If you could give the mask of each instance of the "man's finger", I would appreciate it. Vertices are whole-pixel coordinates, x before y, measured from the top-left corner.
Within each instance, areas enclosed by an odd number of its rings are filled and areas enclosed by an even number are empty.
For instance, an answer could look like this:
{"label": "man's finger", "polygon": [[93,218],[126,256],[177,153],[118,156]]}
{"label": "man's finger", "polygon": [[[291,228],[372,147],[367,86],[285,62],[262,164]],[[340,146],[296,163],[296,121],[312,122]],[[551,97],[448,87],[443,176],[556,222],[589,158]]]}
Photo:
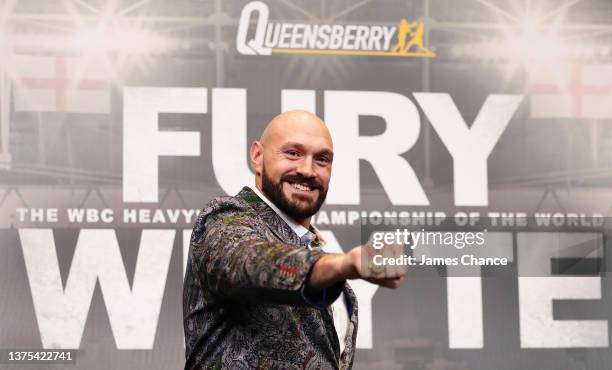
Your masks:
{"label": "man's finger", "polygon": [[380,255],[382,256],[384,248],[382,249],[376,249],[370,244],[366,244],[361,247],[362,253],[362,262],[363,266],[362,277],[365,278],[381,278],[385,277],[385,266],[381,263],[383,259],[379,258],[375,258],[375,256]]}
{"label": "man's finger", "polygon": [[383,276],[386,278],[396,278],[396,269],[394,263],[389,263],[394,257],[395,259],[395,254],[394,245],[389,244],[382,247],[382,256],[387,262],[384,267],[384,272]]}
{"label": "man's finger", "polygon": [[390,244],[383,247],[384,252],[384,256],[388,262],[392,261],[396,263],[387,263],[385,267],[385,278],[396,278],[405,275],[405,267],[402,262],[403,262],[402,258],[405,254],[403,245],[397,244]]}

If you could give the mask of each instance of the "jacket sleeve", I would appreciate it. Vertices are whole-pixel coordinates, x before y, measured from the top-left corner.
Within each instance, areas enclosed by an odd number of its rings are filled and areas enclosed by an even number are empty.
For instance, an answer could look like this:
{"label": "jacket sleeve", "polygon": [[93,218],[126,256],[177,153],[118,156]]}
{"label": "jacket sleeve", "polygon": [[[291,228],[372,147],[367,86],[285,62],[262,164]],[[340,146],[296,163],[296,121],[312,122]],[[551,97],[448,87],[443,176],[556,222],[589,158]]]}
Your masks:
{"label": "jacket sleeve", "polygon": [[192,234],[190,250],[192,267],[202,281],[204,287],[213,293],[226,299],[253,302],[283,304],[323,308],[329,306],[341,293],[344,282],[339,283],[320,292],[314,296],[305,292],[306,284],[313,266],[325,253],[319,250],[312,250],[269,240],[260,234],[254,226],[255,219],[244,212],[226,211],[207,217],[205,220],[198,218]]}

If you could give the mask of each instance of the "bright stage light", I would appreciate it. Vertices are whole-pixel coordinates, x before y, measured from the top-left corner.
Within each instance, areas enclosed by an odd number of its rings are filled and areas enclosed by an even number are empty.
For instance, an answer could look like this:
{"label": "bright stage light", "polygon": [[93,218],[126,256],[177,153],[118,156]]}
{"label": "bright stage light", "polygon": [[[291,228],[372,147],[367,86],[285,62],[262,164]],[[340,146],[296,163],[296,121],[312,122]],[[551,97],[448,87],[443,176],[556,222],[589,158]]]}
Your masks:
{"label": "bright stage light", "polygon": [[114,27],[108,30],[99,30],[95,28],[83,28],[75,31],[71,34],[44,35],[40,34],[20,35],[12,34],[8,40],[0,37],[0,44],[16,53],[57,53],[109,55],[117,55],[126,57],[133,56],[143,56],[164,53],[180,47],[180,44],[172,39],[147,30],[140,30],[128,27]]}
{"label": "bright stage light", "polygon": [[487,0],[476,0],[490,10],[492,16],[495,20],[495,33],[492,37],[452,48],[452,56],[488,62],[500,63],[503,77],[506,81],[513,79],[518,71],[526,73],[528,77],[535,75],[543,68],[551,70],[561,70],[563,66],[573,62],[606,57],[612,53],[609,45],[596,45],[585,41],[593,31],[589,30],[579,30],[575,27],[569,28],[564,24],[566,15],[576,2],[566,2],[562,4],[549,1],[527,4],[521,1],[510,2],[512,10],[503,9],[492,2]]}
{"label": "bright stage light", "polygon": [[[22,86],[23,71],[19,64],[21,56],[31,56],[43,58],[69,58],[73,61],[71,65],[70,86],[79,86],[81,80],[87,78],[88,71],[104,69],[106,78],[111,82],[121,84],[122,74],[132,69],[146,69],[154,63],[156,55],[172,51],[181,47],[180,42],[149,27],[154,23],[146,22],[144,18],[124,16],[126,12],[116,8],[111,7],[101,10],[95,18],[89,14],[83,15],[73,9],[69,10],[70,21],[60,26],[53,20],[53,16],[49,16],[50,33],[49,28],[29,27],[5,27],[8,23],[0,24],[0,30],[6,31],[0,33],[0,52],[3,56],[0,61],[0,72],[5,73],[9,81],[16,86]],[[18,19],[13,21],[16,25],[20,23],[29,24],[28,19]],[[29,99],[24,94],[24,99]]]}
{"label": "bright stage light", "polygon": [[503,36],[501,39],[495,40],[492,45],[495,54],[512,64],[516,64],[527,68],[532,62],[541,62],[552,61],[556,59],[565,57],[571,49],[571,45],[565,44],[560,37],[558,26],[544,23],[533,17],[528,17],[515,24],[502,24],[501,29]]}
{"label": "bright stage light", "polygon": [[162,53],[178,45],[169,38],[156,34],[151,31],[129,26],[115,25],[102,30],[95,28],[78,30],[73,36],[68,38],[68,45],[71,50],[75,52],[96,53],[116,53],[130,55]]}
{"label": "bright stage light", "polygon": [[89,53],[96,52],[104,52],[109,51],[112,44],[109,37],[105,37],[104,33],[97,30],[81,30],[76,33],[68,43],[74,50],[89,52]]}

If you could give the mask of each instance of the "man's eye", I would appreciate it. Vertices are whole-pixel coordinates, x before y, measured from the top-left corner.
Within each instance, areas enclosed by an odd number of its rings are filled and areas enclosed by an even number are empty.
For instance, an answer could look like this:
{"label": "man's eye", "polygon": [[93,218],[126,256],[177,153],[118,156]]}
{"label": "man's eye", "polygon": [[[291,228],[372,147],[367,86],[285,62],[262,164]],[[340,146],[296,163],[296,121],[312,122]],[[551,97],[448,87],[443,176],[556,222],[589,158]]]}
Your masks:
{"label": "man's eye", "polygon": [[317,158],[317,161],[324,164],[329,164],[331,161],[329,157],[323,156],[325,157],[321,157]]}
{"label": "man's eye", "polygon": [[298,152],[294,150],[290,150],[292,151],[287,151],[286,154],[291,157],[297,157],[299,156],[299,152]]}

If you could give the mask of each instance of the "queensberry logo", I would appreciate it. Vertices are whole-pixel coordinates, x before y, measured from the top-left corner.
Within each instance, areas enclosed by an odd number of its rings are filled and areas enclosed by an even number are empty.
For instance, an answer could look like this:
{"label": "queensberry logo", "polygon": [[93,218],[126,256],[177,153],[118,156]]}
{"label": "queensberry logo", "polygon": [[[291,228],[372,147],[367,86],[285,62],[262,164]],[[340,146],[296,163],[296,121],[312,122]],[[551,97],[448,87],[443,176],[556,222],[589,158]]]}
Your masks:
{"label": "queensberry logo", "polygon": [[[237,36],[237,51],[244,55],[301,54],[354,55],[386,56],[401,57],[435,57],[434,53],[424,45],[425,26],[423,22],[410,22],[402,18],[398,26],[370,25],[305,24],[301,23],[277,23],[269,21],[269,7],[261,1],[254,1],[249,3],[242,9]],[[255,18],[255,30],[249,33],[249,26]]]}

